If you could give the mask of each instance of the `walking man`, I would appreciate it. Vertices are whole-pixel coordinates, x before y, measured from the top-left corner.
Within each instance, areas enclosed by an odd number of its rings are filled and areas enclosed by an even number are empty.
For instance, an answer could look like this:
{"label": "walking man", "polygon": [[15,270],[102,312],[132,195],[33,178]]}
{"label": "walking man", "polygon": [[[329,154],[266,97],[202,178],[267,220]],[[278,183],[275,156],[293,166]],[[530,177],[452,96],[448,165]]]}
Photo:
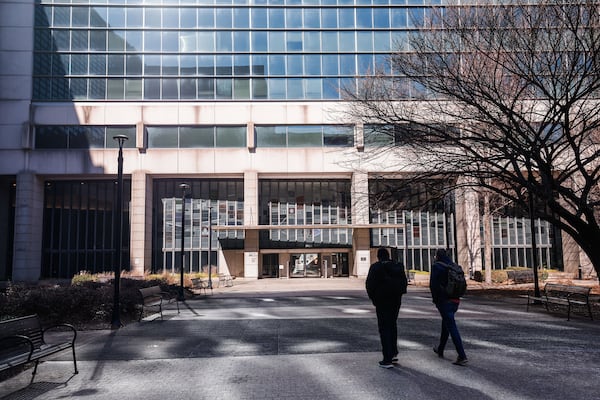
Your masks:
{"label": "walking man", "polygon": [[456,360],[453,364],[462,366],[466,365],[468,361],[463,346],[461,337],[455,321],[455,313],[457,312],[460,302],[460,298],[452,298],[448,296],[446,289],[448,281],[448,266],[453,263],[444,249],[438,249],[436,253],[436,259],[432,267],[430,277],[430,289],[433,301],[441,316],[442,320],[441,334],[439,344],[432,349],[440,358],[444,358],[444,350],[449,336],[451,337],[457,352],[458,356]]}
{"label": "walking man", "polygon": [[370,266],[366,282],[366,289],[368,295],[376,309],[377,320],[383,356],[383,360],[379,362],[379,366],[383,368],[393,368],[393,365],[398,363],[397,330],[397,320],[401,303],[402,295],[407,291],[407,281],[404,267],[400,264],[391,261],[387,249],[383,248],[379,248],[377,254],[378,261]]}

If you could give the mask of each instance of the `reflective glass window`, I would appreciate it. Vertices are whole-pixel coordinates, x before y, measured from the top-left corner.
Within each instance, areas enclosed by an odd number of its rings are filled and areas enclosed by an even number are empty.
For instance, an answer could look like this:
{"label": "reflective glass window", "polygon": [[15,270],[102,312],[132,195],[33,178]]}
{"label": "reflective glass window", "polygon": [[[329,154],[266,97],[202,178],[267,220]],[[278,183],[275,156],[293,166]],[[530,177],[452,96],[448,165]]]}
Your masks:
{"label": "reflective glass window", "polygon": [[353,146],[354,140],[354,128],[351,126],[323,126],[323,142],[324,146],[337,146],[348,147]]}
{"label": "reflective glass window", "polygon": [[287,130],[285,126],[256,126],[255,129],[257,145],[259,147],[287,147]]}
{"label": "reflective glass window", "polygon": [[308,147],[315,146],[322,147],[322,126],[298,125],[300,126],[288,126],[288,147]]}
{"label": "reflective glass window", "polygon": [[337,22],[337,9],[331,8],[323,8],[321,11],[321,27],[324,28],[328,29],[337,28],[338,23]]}
{"label": "reflective glass window", "polygon": [[307,28],[319,28],[320,26],[320,13],[318,8],[306,8],[308,9],[304,9],[304,27]]}
{"label": "reflective glass window", "polygon": [[125,31],[109,31],[108,38],[108,50],[111,51],[120,51],[120,52],[125,50]]}
{"label": "reflective glass window", "polygon": [[337,99],[340,97],[339,80],[338,78],[327,78],[323,80],[323,99]]}
{"label": "reflective glass window", "polygon": [[179,80],[180,86],[179,91],[181,99],[195,99],[197,91],[196,84],[196,79],[188,78],[182,78]]}
{"label": "reflective glass window", "polygon": [[160,75],[161,63],[161,56],[157,55],[144,55],[144,75]]}
{"label": "reflective glass window", "polygon": [[214,52],[216,48],[215,43],[215,33],[211,31],[199,31],[198,34],[198,38],[197,45],[198,51],[205,52]]}
{"label": "reflective glass window", "polygon": [[40,149],[47,148],[45,149],[54,148],[67,148],[67,143],[68,131],[61,126],[40,126],[35,128],[35,147]]}
{"label": "reflective glass window", "polygon": [[62,51],[69,51],[70,49],[70,32],[65,30],[66,31],[61,31],[53,30],[52,35],[53,43],[57,50]]}
{"label": "reflective glass window", "polygon": [[125,59],[123,55],[110,54],[108,57],[108,75],[123,75],[124,73]]}
{"label": "reflective glass window", "polygon": [[143,40],[142,39],[143,36],[142,31],[127,31],[126,34],[126,50],[129,51],[142,51],[143,48],[142,45]]}
{"label": "reflective glass window", "polygon": [[314,78],[312,79],[305,79],[305,98],[310,99],[322,99],[322,84],[321,79]]}
{"label": "reflective glass window", "polygon": [[285,44],[286,46],[285,37],[285,32],[275,31],[277,32],[269,32],[269,51],[272,52],[280,52],[285,51]]}
{"label": "reflective glass window", "polygon": [[252,28],[267,28],[268,26],[267,9],[265,8],[252,8]]}
{"label": "reflective glass window", "polygon": [[247,31],[235,31],[234,34],[234,51],[239,52],[249,52],[250,50],[250,33]]}
{"label": "reflective glass window", "polygon": [[128,8],[127,11],[127,22],[126,24],[128,28],[139,28],[143,27],[143,9],[141,8]]}
{"label": "reflective glass window", "polygon": [[288,52],[301,51],[303,50],[302,35],[302,33],[298,31],[298,32],[293,31],[295,32],[287,32],[286,39],[286,44],[287,50]]}
{"label": "reflective glass window", "polygon": [[234,81],[234,99],[250,99],[250,78],[236,78],[232,81]]}
{"label": "reflective glass window", "polygon": [[302,13],[300,9],[294,8],[290,8],[286,9],[286,19],[285,23],[287,29],[293,29],[302,28]]}
{"label": "reflective glass window", "polygon": [[207,75],[211,76],[215,74],[215,65],[214,56],[210,55],[201,55],[197,57],[198,65],[198,75]]}
{"label": "reflective glass window", "polygon": [[248,28],[249,26],[249,9],[247,8],[235,8],[233,12],[234,24],[234,28]]}
{"label": "reflective glass window", "polygon": [[89,23],[89,15],[90,9],[87,7],[76,7],[72,9],[72,23],[71,23],[73,27],[87,27]]}
{"label": "reflective glass window", "polygon": [[246,147],[246,126],[234,127],[221,127],[217,126],[216,129],[216,147]]}
{"label": "reflective glass window", "polygon": [[179,148],[212,148],[215,144],[214,135],[215,127],[181,127],[179,134]]}
{"label": "reflective glass window", "polygon": [[268,91],[270,99],[286,99],[286,79],[268,79]]}
{"label": "reflective glass window", "polygon": [[68,7],[54,7],[54,10],[53,25],[57,27],[69,27],[71,22],[70,19],[70,13],[71,9]]}
{"label": "reflective glass window", "polygon": [[325,75],[337,75],[339,71],[338,70],[338,55],[336,54],[324,54],[322,57],[322,73]]}
{"label": "reflective glass window", "polygon": [[352,76],[356,75],[355,58],[355,56],[351,54],[343,54],[339,56],[340,61],[339,63],[340,69],[340,73],[343,75],[352,75]]}
{"label": "reflective glass window", "polygon": [[342,28],[353,28],[355,27],[354,20],[354,9],[352,8],[341,8],[343,9],[339,9],[339,27]]}
{"label": "reflective glass window", "polygon": [[304,97],[303,83],[303,79],[299,78],[287,78],[287,98],[292,99],[303,99]]}
{"label": "reflective glass window", "polygon": [[252,74],[255,75],[267,75],[269,74],[268,69],[268,57],[265,55],[253,55],[252,58]]}
{"label": "reflective glass window", "polygon": [[309,52],[319,52],[321,49],[321,33],[317,31],[309,31],[304,33],[304,38],[303,43],[304,47],[304,51]]}
{"label": "reflective glass window", "polygon": [[269,75],[285,75],[285,56],[281,55],[269,55]]}
{"label": "reflective glass window", "polygon": [[159,31],[144,31],[144,51],[161,51],[161,35]]}
{"label": "reflective glass window", "polygon": [[373,74],[374,72],[374,65],[373,56],[370,54],[361,54],[357,55],[358,59],[359,74],[364,75],[369,74]]}
{"label": "reflective glass window", "polygon": [[252,81],[252,97],[255,99],[266,99],[268,93],[267,84],[265,79],[257,78],[253,78]]}
{"label": "reflective glass window", "polygon": [[89,57],[89,73],[92,75],[106,75],[106,55],[102,54],[101,55],[91,54]]}
{"label": "reflective glass window", "polygon": [[269,10],[269,27],[272,28],[284,28],[285,18],[284,9],[272,8],[270,9]]}
{"label": "reflective glass window", "polygon": [[404,8],[395,8],[391,10],[392,14],[392,27],[397,28],[402,28],[407,27],[407,20],[406,9]]}
{"label": "reflective glass window", "polygon": [[179,52],[179,36],[177,32],[173,31],[162,31],[162,52]]}
{"label": "reflective glass window", "polygon": [[213,28],[215,27],[215,23],[214,10],[210,8],[200,8],[198,11],[198,27],[201,28]]}
{"label": "reflective glass window", "polygon": [[357,32],[357,50],[360,52],[369,52],[373,51],[373,32],[371,31],[361,31]]}
{"label": "reflective glass window", "polygon": [[160,58],[162,58],[162,75],[179,75],[179,56],[175,55],[164,55]]}
{"label": "reflective glass window", "polygon": [[321,55],[304,55],[304,68],[305,74],[310,75],[321,75]]}
{"label": "reflective glass window", "polygon": [[162,19],[161,14],[161,10],[158,8],[145,8],[144,26],[150,28],[160,28],[162,24],[161,21]]}
{"label": "reflective glass window", "polygon": [[303,71],[303,56],[301,55],[288,55],[287,57],[286,55],[287,61],[287,75],[302,75]]}
{"label": "reflective glass window", "polygon": [[238,55],[234,56],[234,75],[250,75],[250,55],[248,54],[240,54],[242,55]]}
{"label": "reflective glass window", "polygon": [[146,129],[149,148],[178,148],[178,127],[156,127],[148,126]]}
{"label": "reflective glass window", "polygon": [[114,7],[110,7],[108,10],[108,25],[112,28],[124,28],[126,19],[125,14],[125,8]]}
{"label": "reflective glass window", "polygon": [[186,53],[195,52],[197,49],[197,33],[189,31],[182,31],[178,33],[179,37],[179,48],[182,53]]}
{"label": "reflective glass window", "polygon": [[73,54],[71,58],[71,75],[86,75],[88,72],[88,54]]}
{"label": "reflective glass window", "polygon": [[90,27],[107,27],[107,7],[92,7],[90,13]]}
{"label": "reflective glass window", "polygon": [[230,31],[217,31],[216,34],[216,50],[219,51],[232,51],[232,32]]}
{"label": "reflective glass window", "polygon": [[106,95],[106,80],[102,78],[97,79],[89,79],[88,98],[90,99],[101,100],[105,99]]}
{"label": "reflective glass window", "polygon": [[179,88],[178,79],[162,79],[162,90],[161,97],[162,99],[175,100],[179,98],[178,89]]}
{"label": "reflective glass window", "polygon": [[372,28],[372,9],[368,8],[357,8],[356,11],[356,26],[359,28]]}
{"label": "reflective glass window", "polygon": [[200,78],[197,83],[198,89],[198,98],[205,99],[214,99],[215,95],[215,84],[214,79],[210,78]]}
{"label": "reflective glass window", "polygon": [[179,9],[175,8],[163,8],[162,23],[163,28],[179,28]]}
{"label": "reflective glass window", "polygon": [[144,99],[152,100],[156,99],[160,99],[160,79],[150,79],[146,78],[145,80],[144,78]]}
{"label": "reflective glass window", "polygon": [[232,9],[228,8],[217,8],[216,11],[216,27],[220,29],[227,28],[231,28],[232,26]]}
{"label": "reflective glass window", "polygon": [[181,56],[180,57],[180,71],[181,75],[195,75],[196,73],[196,59],[197,57],[193,55],[183,55]]}
{"label": "reflective glass window", "polygon": [[125,79],[125,99],[142,99],[142,83],[143,85],[142,79]]}
{"label": "reflective glass window", "polygon": [[325,31],[327,32],[322,32],[322,50],[325,52],[337,52],[338,50],[338,32],[333,32]]}
{"label": "reflective glass window", "polygon": [[355,50],[355,33],[352,31],[342,31],[344,32],[339,32],[339,50],[341,51],[354,52]]}
{"label": "reflective glass window", "polygon": [[232,81],[229,77],[228,79],[215,79],[216,99],[232,99]]}
{"label": "reflective glass window", "polygon": [[259,32],[254,31],[256,32],[251,32],[252,38],[252,51],[255,52],[266,52],[268,49],[268,45],[267,32],[263,31],[257,31]]}
{"label": "reflective glass window", "polygon": [[409,27],[422,27],[424,24],[424,16],[425,18],[424,9],[422,8],[411,8],[409,9],[408,10],[408,18],[407,22]]}
{"label": "reflective glass window", "polygon": [[216,57],[216,75],[233,75],[233,59],[231,55],[220,55]]}
{"label": "reflective glass window", "polygon": [[107,99],[116,100],[120,100],[124,99],[124,79],[107,79]]}
{"label": "reflective glass window", "polygon": [[377,8],[373,10],[373,20],[374,24],[373,24],[375,28],[389,28],[390,26],[390,20],[389,9],[385,8]]}
{"label": "reflective glass window", "polygon": [[142,75],[143,69],[143,65],[141,55],[130,55],[126,56],[126,73],[129,75]]}
{"label": "reflective glass window", "polygon": [[180,19],[180,27],[186,29],[195,28],[197,27],[196,14],[197,14],[195,9],[188,8],[181,12]]}

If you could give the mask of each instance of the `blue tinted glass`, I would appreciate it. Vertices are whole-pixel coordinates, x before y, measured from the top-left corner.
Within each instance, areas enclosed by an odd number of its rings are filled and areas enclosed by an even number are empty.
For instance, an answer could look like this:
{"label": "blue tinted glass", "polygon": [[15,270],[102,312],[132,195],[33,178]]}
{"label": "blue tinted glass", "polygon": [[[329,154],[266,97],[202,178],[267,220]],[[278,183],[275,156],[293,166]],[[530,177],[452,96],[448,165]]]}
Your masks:
{"label": "blue tinted glass", "polygon": [[107,25],[107,9],[104,7],[92,7],[90,15],[90,26],[93,27],[106,27]]}
{"label": "blue tinted glass", "polygon": [[316,31],[307,31],[309,32],[304,32],[304,51],[310,51],[319,52],[320,50],[321,41],[320,32]]}
{"label": "blue tinted glass", "polygon": [[323,98],[326,99],[338,99],[339,97],[339,79],[335,78],[325,78],[327,79],[323,79]]}
{"label": "blue tinted glass", "polygon": [[310,99],[321,99],[322,97],[322,83],[321,79],[306,79],[305,81],[306,93],[305,98]]}
{"label": "blue tinted glass", "polygon": [[181,12],[180,20],[180,24],[181,28],[194,28],[197,26],[196,19],[196,10],[192,9],[185,9],[185,10]]}
{"label": "blue tinted glass", "polygon": [[252,74],[255,75],[265,75],[269,74],[267,67],[268,60],[267,62],[268,57],[265,55],[253,55],[252,58]]}
{"label": "blue tinted glass", "polygon": [[255,52],[261,52],[269,50],[267,44],[268,46],[267,32],[263,31],[256,31],[252,32],[252,51]]}
{"label": "blue tinted glass", "polygon": [[319,9],[315,8],[310,8],[308,9],[304,9],[304,27],[307,28],[319,28],[320,26],[320,20]]}
{"label": "blue tinted glass", "polygon": [[286,147],[287,137],[286,130],[273,126],[258,126],[255,127],[257,146],[260,147]]}
{"label": "blue tinted glass", "polygon": [[286,99],[286,79],[268,79],[268,87],[269,99]]}
{"label": "blue tinted glass", "polygon": [[71,51],[88,51],[88,30],[73,30],[71,38]]}
{"label": "blue tinted glass", "polygon": [[214,28],[215,24],[214,9],[208,8],[202,8],[198,10],[198,27],[201,28]]}
{"label": "blue tinted glass", "polygon": [[234,34],[234,50],[237,52],[246,52],[250,51],[250,40],[249,35],[251,34],[247,31],[235,31]]}
{"label": "blue tinted glass", "polygon": [[109,55],[108,56],[108,74],[111,75],[123,75],[124,73],[124,56],[122,55],[115,55],[111,54]]}
{"label": "blue tinted glass", "polygon": [[304,99],[303,86],[303,79],[295,78],[287,79],[287,99]]}
{"label": "blue tinted glass", "polygon": [[285,75],[285,56],[281,55],[269,55],[269,75]]}
{"label": "blue tinted glass", "polygon": [[286,29],[302,28],[302,13],[300,9],[295,8],[291,8],[286,10]]}
{"label": "blue tinted glass", "polygon": [[106,75],[106,55],[102,54],[102,55],[91,54],[89,62],[89,73],[92,75]]}
{"label": "blue tinted glass", "polygon": [[299,125],[301,126],[288,126],[288,147],[297,147],[322,146],[322,126]]}
{"label": "blue tinted glass", "polygon": [[216,50],[219,51],[231,51],[232,49],[232,32],[230,31],[217,31],[216,34]]}
{"label": "blue tinted glass", "polygon": [[211,76],[215,74],[215,65],[214,56],[210,55],[199,55],[197,59],[198,65],[198,75],[207,75]]}
{"label": "blue tinted glass", "polygon": [[233,71],[233,60],[231,55],[218,55],[216,58],[216,75],[232,75]]}
{"label": "blue tinted glass", "polygon": [[178,75],[179,73],[178,69],[179,65],[179,56],[175,55],[162,55],[162,75]]}
{"label": "blue tinted glass", "polygon": [[160,31],[144,31],[144,51],[160,51],[161,47],[161,38]]}
{"label": "blue tinted glass", "polygon": [[107,42],[106,37],[106,31],[102,30],[100,31],[91,31],[90,34],[90,50],[95,51],[105,51]]}
{"label": "blue tinted glass", "polygon": [[331,8],[325,8],[321,10],[321,27],[324,28],[337,28],[337,9]]}
{"label": "blue tinted glass", "polygon": [[160,99],[160,79],[144,79],[144,99]]}
{"label": "blue tinted glass", "polygon": [[324,31],[326,32],[322,32],[322,50],[326,52],[334,52],[338,51],[338,32],[334,32]]}
{"label": "blue tinted glass", "polygon": [[87,54],[73,54],[71,58],[71,74],[76,75],[83,75],[87,74],[88,70],[88,58]]}
{"label": "blue tinted glass", "polygon": [[196,99],[197,90],[196,85],[196,79],[188,78],[184,79],[180,79],[180,99]]}
{"label": "blue tinted glass", "polygon": [[217,79],[215,80],[216,98],[219,99],[231,99],[232,97],[232,80],[230,79]]}
{"label": "blue tinted glass", "polygon": [[321,56],[319,55],[306,55],[305,54],[304,59],[305,67],[304,65],[306,75],[321,75]]}
{"label": "blue tinted glass", "polygon": [[336,54],[324,54],[322,57],[322,71],[324,75],[337,75],[338,73],[338,55]]}
{"label": "blue tinted glass", "polygon": [[178,148],[178,131],[177,127],[154,127],[148,126],[146,129],[148,140],[148,147],[153,148]]}
{"label": "blue tinted glass", "polygon": [[180,60],[180,70],[182,75],[195,75],[196,73],[196,61],[197,57],[193,55],[181,55]]}
{"label": "blue tinted glass", "polygon": [[345,8],[343,9],[339,9],[339,27],[342,28],[354,28],[354,9],[350,8]]}
{"label": "blue tinted glass", "polygon": [[248,28],[249,26],[249,9],[247,8],[236,8],[233,12],[234,24],[234,28]]}
{"label": "blue tinted glass", "polygon": [[144,74],[147,75],[160,75],[161,57],[158,55],[145,55],[144,58]]}
{"label": "blue tinted glass", "polygon": [[234,78],[234,99],[250,99],[250,78]]}
{"label": "blue tinted glass", "polygon": [[263,8],[253,8],[252,11],[252,27],[255,28],[267,28],[267,9]]}
{"label": "blue tinted glass", "polygon": [[66,27],[70,26],[70,8],[68,7],[55,7],[54,10],[54,16],[53,25],[57,27]]}
{"label": "blue tinted glass", "polygon": [[246,54],[241,54],[243,55],[235,55],[234,60],[234,75],[250,75],[250,55]]}
{"label": "blue tinted glass", "polygon": [[164,9],[163,10],[163,18],[162,23],[164,28],[178,28],[179,26],[179,9],[175,8],[166,8]]}
{"label": "blue tinted glass", "polygon": [[385,51],[389,52],[391,50],[390,47],[390,32],[388,31],[375,31],[374,34],[374,45],[375,43],[374,50],[377,51]]}
{"label": "blue tinted glass", "polygon": [[179,37],[177,31],[162,31],[162,52],[179,52]]}
{"label": "blue tinted glass", "polygon": [[285,32],[269,32],[269,51],[272,52],[276,52],[285,51]]}
{"label": "blue tinted glass", "polygon": [[374,67],[373,56],[370,54],[359,54],[358,56],[359,74],[363,75],[368,74],[373,74],[374,72]]}
{"label": "blue tinted glass", "polygon": [[193,31],[179,31],[180,51],[185,53],[194,52],[197,50],[197,33]]}
{"label": "blue tinted glass", "polygon": [[287,58],[287,75],[302,75],[303,73],[303,56],[301,55],[288,55]]}
{"label": "blue tinted glass", "polygon": [[72,9],[72,21],[71,23],[73,27],[86,27],[88,26],[89,14],[89,8],[87,7],[77,7]]}
{"label": "blue tinted glass", "polygon": [[113,28],[124,28],[126,19],[125,18],[125,8],[120,8],[112,7],[108,9],[108,25]]}
{"label": "blue tinted glass", "polygon": [[221,8],[217,8],[216,11],[216,27],[219,28],[231,28],[232,26],[232,10],[229,8],[225,9]]}
{"label": "blue tinted glass", "polygon": [[[114,51],[125,51],[125,31],[109,31],[108,38],[108,49]],[[69,48],[65,49],[66,50]]]}
{"label": "blue tinted glass", "polygon": [[376,54],[375,57],[375,67],[378,72],[380,71],[383,73],[387,74],[391,74],[392,70],[391,69],[391,65],[389,57],[387,54]]}
{"label": "blue tinted glass", "polygon": [[373,49],[372,36],[372,32],[370,31],[363,31],[357,33],[357,50],[361,52],[371,52]]}
{"label": "blue tinted glass", "polygon": [[355,57],[354,55],[350,55],[344,54],[345,55],[340,55],[340,71],[341,75],[352,75],[352,76],[356,75],[355,61]]}
{"label": "blue tinted glass", "polygon": [[269,27],[272,28],[284,28],[284,10],[282,9],[269,9]]}
{"label": "blue tinted glass", "polygon": [[156,8],[146,8],[145,11],[145,21],[144,26],[150,28],[160,28],[162,24],[161,23],[161,10]]}
{"label": "blue tinted glass", "polygon": [[199,31],[198,34],[197,45],[198,51],[209,52],[214,52],[216,48],[215,43],[215,36],[214,32],[210,31]]}
{"label": "blue tinted glass", "polygon": [[422,27],[424,23],[424,9],[420,8],[412,8],[408,10],[408,26],[411,27]]}
{"label": "blue tinted glass", "polygon": [[132,51],[141,52],[143,49],[142,45],[143,41],[142,39],[143,37],[142,31],[127,31],[126,36],[126,41],[127,51]]}
{"label": "blue tinted glass", "polygon": [[390,24],[389,9],[385,8],[378,8],[373,10],[374,26],[376,28],[389,28]]}
{"label": "blue tinted glass", "polygon": [[210,78],[200,78],[197,83],[198,87],[198,98],[207,99],[214,99],[215,95],[215,86],[214,79]]}
{"label": "blue tinted glass", "polygon": [[126,59],[126,71],[127,75],[142,75],[143,64],[142,63],[142,59],[141,55],[128,55]]}
{"label": "blue tinted glass", "polygon": [[287,51],[302,51],[303,47],[302,40],[302,33],[298,31],[296,32],[287,32],[286,38],[287,40]]}
{"label": "blue tinted glass", "polygon": [[372,26],[372,10],[369,8],[358,8],[356,9],[356,13],[357,27],[360,28],[371,28]]}
{"label": "blue tinted glass", "polygon": [[392,27],[397,28],[402,28],[407,26],[406,8],[401,8],[399,9],[392,9]]}
{"label": "blue tinted glass", "polygon": [[355,40],[354,35],[356,34],[352,31],[342,31],[344,32],[339,32],[339,50],[342,51],[347,51],[351,52],[355,51]]}

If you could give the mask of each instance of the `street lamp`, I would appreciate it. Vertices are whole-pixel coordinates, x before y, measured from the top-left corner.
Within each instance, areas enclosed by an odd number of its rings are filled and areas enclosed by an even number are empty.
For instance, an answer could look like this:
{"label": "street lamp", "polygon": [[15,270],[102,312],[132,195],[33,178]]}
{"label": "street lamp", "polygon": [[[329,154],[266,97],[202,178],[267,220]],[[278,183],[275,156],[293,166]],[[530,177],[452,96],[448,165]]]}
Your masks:
{"label": "street lamp", "polygon": [[116,205],[117,220],[114,232],[115,258],[117,262],[114,266],[114,289],[113,310],[111,326],[111,329],[119,329],[122,325],[120,318],[120,305],[119,301],[120,293],[120,273],[122,266],[123,257],[122,244],[123,212],[123,145],[126,140],[128,140],[128,137],[124,135],[117,135],[112,138],[117,141],[119,149],[118,156],[117,204]]}
{"label": "street lamp", "polygon": [[186,192],[190,185],[186,183],[182,183],[178,186],[182,189],[182,199],[181,234],[181,248],[180,279],[180,284],[179,301],[185,301],[184,290],[184,273],[185,259],[184,255],[185,247],[184,248],[185,240],[185,208]]}
{"label": "street lamp", "polygon": [[[535,220],[534,205],[533,196],[530,191],[529,196],[529,208],[530,226],[532,245],[532,257],[533,267],[534,289],[534,296],[538,299],[540,296],[540,291],[538,273],[538,267],[539,261],[537,245],[535,225]],[[536,303],[539,304],[539,301],[536,300]]]}
{"label": "street lamp", "polygon": [[212,263],[211,259],[212,247],[212,206],[209,199],[209,205],[208,210],[209,208],[208,217],[209,221],[208,238],[208,288],[212,290],[213,289],[212,282],[211,271]]}

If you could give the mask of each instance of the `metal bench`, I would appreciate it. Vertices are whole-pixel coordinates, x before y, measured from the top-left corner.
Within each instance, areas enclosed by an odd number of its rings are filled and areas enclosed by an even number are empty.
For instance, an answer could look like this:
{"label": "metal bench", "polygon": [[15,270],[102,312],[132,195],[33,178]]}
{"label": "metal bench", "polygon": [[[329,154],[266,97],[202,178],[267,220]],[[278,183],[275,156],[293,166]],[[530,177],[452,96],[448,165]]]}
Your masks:
{"label": "metal bench", "polygon": [[565,306],[567,307],[567,317],[570,321],[570,316],[573,306],[581,306],[587,308],[587,312],[593,321],[593,316],[590,301],[590,294],[591,288],[587,287],[567,285],[552,283],[547,283],[544,288],[543,292],[539,297],[532,294],[528,294],[527,311],[529,310],[529,304],[536,302],[542,302],[545,306],[547,311],[549,311],[549,304],[553,304]]}
{"label": "metal bench", "polygon": [[509,280],[516,284],[523,283],[534,283],[534,275],[532,270],[506,270],[507,276]]}
{"label": "metal bench", "polygon": [[231,275],[223,273],[219,273],[218,276],[218,287],[222,287],[220,286],[223,285],[226,287],[232,287],[233,285],[233,279]]}
{"label": "metal bench", "polygon": [[177,305],[177,312],[180,313],[179,306],[179,302],[177,298],[169,293],[161,290],[160,286],[154,286],[146,288],[140,288],[139,292],[142,298],[141,309],[139,320],[140,322],[143,316],[145,308],[151,308],[158,309],[162,321],[163,317],[163,304],[168,304],[175,301]]}
{"label": "metal bench", "polygon": [[209,285],[208,279],[206,278],[193,278],[192,280],[191,278],[192,286],[192,290],[198,290],[201,295],[203,290],[205,295],[207,295],[207,290],[209,289],[211,290],[211,294],[213,293],[213,289]]}
{"label": "metal bench", "polygon": [[[35,363],[30,383],[33,382],[40,360],[46,357],[70,348],[72,350],[74,367],[74,374],[78,373],[74,346],[77,335],[76,329],[71,324],[58,324],[43,328],[37,314],[18,318],[0,321],[0,371],[5,370],[32,362]],[[58,340],[54,343],[48,343],[46,333],[52,330],[62,330],[66,329],[69,337],[67,341]]]}

